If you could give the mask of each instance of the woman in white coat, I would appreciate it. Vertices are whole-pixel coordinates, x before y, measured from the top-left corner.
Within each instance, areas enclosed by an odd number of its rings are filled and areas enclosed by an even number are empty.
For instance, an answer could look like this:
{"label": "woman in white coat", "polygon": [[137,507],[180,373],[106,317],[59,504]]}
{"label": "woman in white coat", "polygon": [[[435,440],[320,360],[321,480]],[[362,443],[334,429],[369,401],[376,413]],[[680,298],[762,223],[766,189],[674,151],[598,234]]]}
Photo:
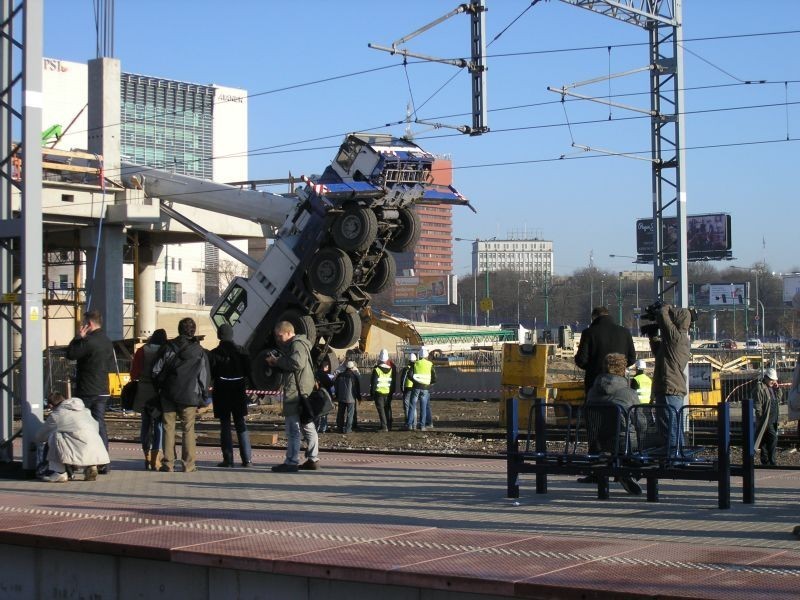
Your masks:
{"label": "woman in white coat", "polygon": [[48,466],[52,472],[41,479],[51,482],[67,482],[66,466],[83,467],[85,479],[91,481],[97,478],[97,465],[105,465],[111,461],[99,433],[99,425],[85,406],[80,398],[65,399],[61,394],[55,393],[50,396],[49,401],[52,411],[35,435],[35,441],[39,443],[48,442]]}

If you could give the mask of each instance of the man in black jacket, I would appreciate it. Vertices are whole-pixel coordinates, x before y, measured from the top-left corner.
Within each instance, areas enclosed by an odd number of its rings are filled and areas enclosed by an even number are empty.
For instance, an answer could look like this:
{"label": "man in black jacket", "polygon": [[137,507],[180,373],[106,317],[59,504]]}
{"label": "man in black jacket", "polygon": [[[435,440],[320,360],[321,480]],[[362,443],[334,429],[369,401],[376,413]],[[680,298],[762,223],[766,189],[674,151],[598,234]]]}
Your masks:
{"label": "man in black jacket", "polygon": [[[102,329],[102,317],[99,311],[91,310],[85,313],[77,335],[69,344],[67,350],[67,359],[77,360],[76,377],[76,386],[73,395],[81,399],[85,407],[89,409],[92,415],[99,424],[99,432],[107,451],[109,446],[105,419],[105,414],[110,395],[109,389],[108,374],[116,369],[113,364],[114,354],[112,344]],[[108,473],[110,469],[109,465],[101,465],[98,471],[102,474]]]}
{"label": "man in black jacket", "polygon": [[578,350],[574,358],[575,364],[585,371],[584,386],[586,394],[590,390],[596,377],[603,373],[605,356],[612,353],[619,353],[626,357],[627,366],[633,365],[636,360],[636,354],[631,333],[625,328],[614,323],[605,306],[593,308],[591,325],[582,332]]}
{"label": "man in black jacket", "polygon": [[178,337],[163,345],[153,365],[152,372],[152,379],[159,392],[162,406],[164,431],[164,457],[160,471],[169,473],[175,469],[175,446],[176,420],[179,414],[181,419],[183,436],[182,447],[182,460],[184,472],[197,471],[195,459],[196,450],[195,421],[197,408],[202,404],[207,396],[209,384],[209,371],[207,355],[196,337],[196,324],[192,318],[183,318],[178,325]]}
{"label": "man in black jacket", "polygon": [[[592,387],[596,378],[604,372],[606,355],[614,353],[622,354],[625,358],[628,367],[636,362],[636,354],[631,333],[625,328],[614,323],[605,306],[594,307],[592,314],[592,322],[590,326],[582,331],[578,350],[574,358],[575,364],[585,371],[584,382],[584,388],[587,395]],[[596,440],[589,430],[589,452],[595,452],[599,451],[597,438]],[[591,483],[595,481],[592,476],[579,479],[580,482]]]}

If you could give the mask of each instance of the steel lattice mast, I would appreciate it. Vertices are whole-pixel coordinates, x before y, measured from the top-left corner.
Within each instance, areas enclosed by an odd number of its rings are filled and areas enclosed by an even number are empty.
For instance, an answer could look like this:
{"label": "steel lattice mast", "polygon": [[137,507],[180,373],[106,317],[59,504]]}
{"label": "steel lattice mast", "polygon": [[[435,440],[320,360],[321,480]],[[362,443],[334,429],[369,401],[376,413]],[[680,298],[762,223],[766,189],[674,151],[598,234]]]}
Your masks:
{"label": "steel lattice mast", "polygon": [[[685,127],[682,114],[684,101],[683,62],[682,0],[560,0],[566,3],[644,28],[649,36],[651,120],[652,198],[654,233],[654,294],[660,300],[670,288],[676,288],[675,305],[688,307],[688,265],[685,168]],[[677,241],[664,240],[663,220],[666,214],[675,212],[678,228]],[[665,253],[675,253],[678,258],[678,273],[674,273],[671,266],[665,260]]]}

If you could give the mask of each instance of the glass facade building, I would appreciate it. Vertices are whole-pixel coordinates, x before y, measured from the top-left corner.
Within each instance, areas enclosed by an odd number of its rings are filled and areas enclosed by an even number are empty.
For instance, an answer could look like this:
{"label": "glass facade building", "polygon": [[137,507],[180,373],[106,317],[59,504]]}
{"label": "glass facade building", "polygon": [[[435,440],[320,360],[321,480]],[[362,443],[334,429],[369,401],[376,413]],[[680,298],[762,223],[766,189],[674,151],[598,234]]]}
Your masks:
{"label": "glass facade building", "polygon": [[213,179],[213,115],[215,91],[212,87],[132,74],[122,73],[121,81],[121,157],[131,162],[178,173],[206,179]]}

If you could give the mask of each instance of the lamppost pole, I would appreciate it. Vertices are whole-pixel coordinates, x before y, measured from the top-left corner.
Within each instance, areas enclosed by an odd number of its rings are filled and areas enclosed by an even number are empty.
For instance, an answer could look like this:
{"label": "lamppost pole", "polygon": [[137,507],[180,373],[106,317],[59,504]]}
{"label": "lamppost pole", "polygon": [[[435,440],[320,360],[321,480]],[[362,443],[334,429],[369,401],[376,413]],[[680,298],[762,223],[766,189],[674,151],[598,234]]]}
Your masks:
{"label": "lamppost pole", "polygon": [[623,273],[619,271],[618,284],[618,324],[622,326],[622,317],[623,319],[622,310],[622,300],[623,302],[622,293],[622,277]]}
{"label": "lamppost pole", "polygon": [[519,326],[521,322],[520,299],[520,283],[529,283],[531,282],[525,279],[520,279],[517,283],[517,325]]}
{"label": "lamppost pole", "polygon": [[[636,291],[636,305],[633,311],[635,320],[638,320],[640,312],[639,280],[638,271],[638,263],[635,256],[627,255],[613,254],[609,254],[609,257],[614,258],[627,258],[632,259],[635,265],[635,275],[636,283],[635,287]],[[622,314],[620,309],[620,325],[622,320]],[[622,275],[620,272],[620,277]]]}

